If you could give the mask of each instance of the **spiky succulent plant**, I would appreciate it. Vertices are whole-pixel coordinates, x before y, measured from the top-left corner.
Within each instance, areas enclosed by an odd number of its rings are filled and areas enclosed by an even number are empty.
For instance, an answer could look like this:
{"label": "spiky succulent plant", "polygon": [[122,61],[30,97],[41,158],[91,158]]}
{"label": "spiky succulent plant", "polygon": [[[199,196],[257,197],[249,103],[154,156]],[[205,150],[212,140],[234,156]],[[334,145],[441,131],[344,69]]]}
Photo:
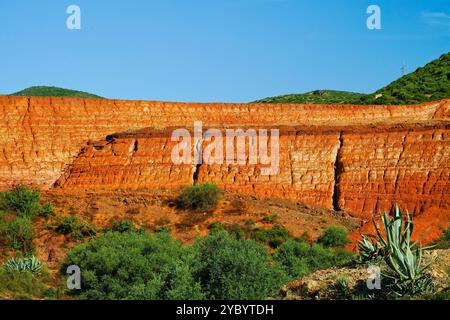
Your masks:
{"label": "spiky succulent plant", "polygon": [[7,261],[3,266],[6,270],[11,271],[15,271],[26,272],[26,271],[34,273],[38,273],[42,270],[43,266],[42,262],[38,260],[35,256],[30,256],[32,257],[24,258],[12,258]]}
{"label": "spiky succulent plant", "polygon": [[414,229],[414,224],[407,212],[405,220],[400,209],[397,205],[392,214],[392,219],[385,213],[382,217],[382,223],[385,235],[381,232],[381,228],[374,222],[375,229],[377,235],[364,235],[358,246],[360,253],[360,257],[365,261],[371,260],[381,256],[387,264],[388,271],[382,274],[391,280],[392,287],[395,293],[402,295],[406,293],[413,294],[429,290],[431,285],[430,281],[426,279],[424,271],[430,266],[431,262],[427,264],[423,264],[423,249],[419,244],[420,239],[425,235],[425,233],[415,242],[411,242],[411,236]]}

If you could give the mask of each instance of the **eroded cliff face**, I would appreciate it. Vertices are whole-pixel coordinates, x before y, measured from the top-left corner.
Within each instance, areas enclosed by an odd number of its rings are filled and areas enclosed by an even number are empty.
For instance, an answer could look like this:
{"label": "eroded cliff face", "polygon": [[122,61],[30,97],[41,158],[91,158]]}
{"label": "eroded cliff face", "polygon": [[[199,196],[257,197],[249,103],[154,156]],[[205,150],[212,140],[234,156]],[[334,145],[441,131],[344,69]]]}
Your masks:
{"label": "eroded cliff face", "polygon": [[[373,214],[398,204],[418,215],[437,209],[444,214],[444,224],[450,220],[450,100],[411,106],[294,105],[210,104],[195,104],[145,101],[125,101],[85,99],[0,97],[0,188],[4,189],[18,183],[38,186],[43,189],[58,187],[65,190],[102,189],[144,189],[177,188],[199,181],[213,181],[229,192],[283,198],[327,208],[343,210],[368,219]],[[227,128],[276,128],[280,130],[280,169],[277,175],[261,175],[260,165],[214,164],[174,164],[171,159],[171,152],[176,142],[171,140],[171,128],[191,128],[195,121],[202,121],[204,129],[217,128],[223,131]]]}

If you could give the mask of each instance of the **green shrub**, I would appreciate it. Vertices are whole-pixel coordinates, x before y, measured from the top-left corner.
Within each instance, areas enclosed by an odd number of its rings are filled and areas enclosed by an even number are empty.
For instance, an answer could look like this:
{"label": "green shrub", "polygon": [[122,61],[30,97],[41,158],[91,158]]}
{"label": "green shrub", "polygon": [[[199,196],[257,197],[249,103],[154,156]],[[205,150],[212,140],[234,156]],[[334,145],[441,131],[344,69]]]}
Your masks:
{"label": "green shrub", "polygon": [[37,214],[40,208],[40,194],[38,190],[32,190],[27,188],[23,186],[18,185],[11,190],[1,193],[1,202],[4,209],[15,211],[23,215],[32,217]]}
{"label": "green shrub", "polygon": [[24,186],[18,185],[11,190],[0,193],[0,204],[3,209],[15,212],[22,216],[32,217],[37,216],[41,216],[46,217],[54,213],[53,205],[50,203],[46,203],[41,206],[40,199],[40,194],[39,190],[35,189],[30,189]]}
{"label": "green shrub", "polygon": [[217,203],[221,193],[220,189],[214,184],[208,183],[204,183],[185,188],[182,193],[177,200],[177,207],[181,209],[202,210],[209,210],[215,207]]}
{"label": "green shrub", "polygon": [[213,233],[221,231],[225,231],[229,233],[230,235],[234,236],[238,239],[244,239],[246,234],[245,235],[245,230],[240,226],[238,224],[234,224],[230,226],[226,226],[222,223],[218,222],[213,222],[207,227],[210,231],[210,233]]}
{"label": "green shrub", "polygon": [[251,238],[259,242],[261,242],[275,248],[277,247],[291,238],[290,232],[285,228],[281,226],[277,225],[269,229],[255,229],[252,231]]}
{"label": "green shrub", "polygon": [[91,237],[96,235],[97,231],[93,226],[86,222],[80,220],[76,217],[72,216],[62,218],[56,227],[55,231],[62,234],[67,235],[71,235],[72,237],[80,239],[86,237]]}
{"label": "green shrub", "polygon": [[35,256],[30,256],[32,257],[24,258],[12,258],[5,262],[6,263],[2,266],[6,269],[4,270],[13,271],[37,273],[38,273],[42,271],[43,266],[42,262],[38,260]]}
{"label": "green shrub", "polygon": [[282,265],[285,270],[291,278],[300,278],[310,273],[311,269],[308,263],[307,257],[310,255],[310,246],[307,242],[296,240],[290,240],[283,244],[275,251],[274,255],[274,259]]}
{"label": "green shrub", "polygon": [[344,247],[350,242],[348,238],[348,233],[346,229],[342,227],[338,226],[332,226],[325,230],[325,231],[319,238],[317,242],[327,247]]}
{"label": "green shrub", "polygon": [[31,218],[25,216],[23,217],[17,217],[4,227],[4,233],[6,237],[11,248],[16,249],[21,249],[25,253],[32,252],[33,248],[32,240],[35,238],[35,229]]}
{"label": "green shrub", "polygon": [[68,265],[77,265],[82,269],[82,290],[78,293],[82,298],[91,299],[199,299],[203,298],[199,285],[192,276],[192,268],[194,255],[190,247],[184,247],[167,233],[159,233],[153,236],[142,233],[127,233],[109,232],[87,243],[81,244],[69,251],[61,270],[65,272]]}
{"label": "green shrub", "polygon": [[196,276],[200,281],[204,294],[207,299],[231,299],[236,300],[259,299],[264,299],[276,293],[287,278],[286,275],[278,265],[274,263],[264,246],[252,240],[239,240],[234,237],[229,235],[226,231],[219,231],[197,241],[195,247],[197,254],[196,261],[198,265],[196,269]]}
{"label": "green shrub", "polygon": [[245,233],[244,229],[237,224],[235,224],[231,226],[229,233],[234,236],[238,239],[244,239],[245,237]]}
{"label": "green shrub", "polygon": [[130,220],[121,220],[119,221],[114,221],[113,225],[112,223],[111,231],[120,232],[122,233],[127,232],[134,232],[138,230],[134,225],[132,221]]}
{"label": "green shrub", "polygon": [[288,278],[281,266],[274,262],[264,246],[252,240],[240,240],[222,230],[211,234],[204,238],[198,238],[194,246],[184,246],[168,233],[160,233],[151,236],[146,233],[127,232],[129,233],[108,232],[87,243],[81,244],[69,251],[61,269],[63,273],[69,265],[79,265],[82,271],[82,290],[76,293],[83,299],[246,299],[264,299],[276,294],[281,286]]}
{"label": "green shrub", "polygon": [[214,222],[210,224],[209,224],[208,228],[211,233],[214,233],[220,231],[227,230],[223,223],[219,222]]}
{"label": "green shrub", "polygon": [[320,244],[315,243],[311,245],[304,241],[296,239],[292,239],[281,245],[274,253],[274,259],[281,264],[287,273],[293,278],[300,278],[316,270],[341,266],[350,263],[353,258],[353,254],[342,249],[337,249],[327,248]]}
{"label": "green shrub", "polygon": [[39,216],[43,217],[47,217],[54,214],[54,208],[52,203],[45,203],[45,204],[41,206],[39,211],[38,214]]}

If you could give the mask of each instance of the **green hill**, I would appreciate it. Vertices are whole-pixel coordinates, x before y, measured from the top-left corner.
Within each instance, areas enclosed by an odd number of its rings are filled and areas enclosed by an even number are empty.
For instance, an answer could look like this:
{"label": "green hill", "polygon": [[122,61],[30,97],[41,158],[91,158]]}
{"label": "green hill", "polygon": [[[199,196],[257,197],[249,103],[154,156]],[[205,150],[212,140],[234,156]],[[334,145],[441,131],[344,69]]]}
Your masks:
{"label": "green hill", "polygon": [[342,91],[328,90],[317,90],[301,94],[291,94],[274,97],[271,97],[256,101],[254,103],[295,103],[318,104],[325,104],[329,103],[336,104],[353,103],[357,103],[365,94]]}
{"label": "green hill", "polygon": [[404,76],[397,80],[371,94],[363,94],[343,91],[323,90],[319,90],[301,94],[294,94],[271,97],[256,101],[254,103],[306,103],[319,104],[334,103],[365,104],[414,104],[446,98],[450,98],[450,52],[409,74]]}
{"label": "green hill", "polygon": [[61,97],[66,97],[87,98],[102,98],[102,97],[92,94],[80,91],[73,90],[55,87],[43,86],[33,86],[12,94],[10,95],[19,96],[38,96]]}
{"label": "green hill", "polygon": [[404,76],[372,94],[366,95],[360,101],[365,104],[414,104],[446,98],[450,98],[450,52],[443,55],[438,59],[434,60],[423,67],[419,68],[414,72]]}

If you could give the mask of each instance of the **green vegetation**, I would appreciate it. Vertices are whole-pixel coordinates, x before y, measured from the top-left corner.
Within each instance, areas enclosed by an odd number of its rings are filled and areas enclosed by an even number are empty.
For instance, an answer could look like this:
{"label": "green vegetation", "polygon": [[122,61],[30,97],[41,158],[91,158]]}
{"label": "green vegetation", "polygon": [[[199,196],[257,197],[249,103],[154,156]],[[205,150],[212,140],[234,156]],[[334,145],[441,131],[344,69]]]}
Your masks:
{"label": "green vegetation", "polygon": [[92,299],[198,299],[203,297],[201,292],[199,283],[193,279],[191,270],[194,260],[194,254],[190,249],[184,247],[167,233],[159,233],[153,236],[131,232],[125,233],[109,232],[88,243],[78,245],[68,253],[61,270],[64,273],[68,265],[78,265],[83,270],[82,277],[83,288],[79,294],[81,298]]}
{"label": "green vegetation", "polygon": [[32,218],[36,216],[42,216],[46,217],[54,213],[53,207],[51,203],[46,203],[41,206],[40,194],[39,190],[35,189],[33,190],[20,185],[18,185],[11,190],[0,193],[0,207],[5,210],[13,211],[20,215]]}
{"label": "green vegetation", "polygon": [[199,264],[196,269],[196,277],[200,280],[201,286],[207,299],[264,299],[278,292],[279,288],[286,281],[286,276],[282,270],[277,264],[273,262],[265,247],[252,240],[239,240],[229,235],[224,231],[220,231],[199,240],[194,247],[197,253],[196,260]]}
{"label": "green vegetation", "polygon": [[80,298],[93,299],[262,299],[276,293],[287,278],[285,273],[271,258],[264,246],[251,240],[239,240],[223,231],[219,231],[204,238],[199,238],[193,246],[184,246],[168,233],[158,233],[154,235],[132,232],[109,232],[98,237],[89,243],[81,244],[69,251],[61,270],[65,272],[68,265],[78,265],[82,270],[82,290],[77,293]]}
{"label": "green vegetation", "polygon": [[202,184],[198,184],[185,188],[182,193],[177,200],[177,207],[181,209],[200,210],[209,210],[213,209],[216,205],[220,196],[221,192],[217,185],[210,183],[204,183]]}
{"label": "green vegetation", "polygon": [[226,226],[222,223],[218,222],[214,222],[209,225],[210,234],[221,231],[225,231],[232,236],[238,239],[251,239],[257,242],[264,244],[273,248],[277,247],[288,240],[292,238],[292,236],[288,230],[282,226],[278,225],[274,225],[269,229],[255,228],[252,220],[248,220],[243,228],[236,224]]}
{"label": "green vegetation", "polygon": [[420,103],[428,101],[432,101],[450,97],[450,52],[443,55],[439,58],[418,69],[414,72],[404,76],[372,94],[366,96],[361,99],[362,104],[411,104]]}
{"label": "green vegetation", "polygon": [[81,239],[87,237],[92,237],[96,235],[97,231],[92,225],[73,216],[68,216],[58,220],[60,220],[55,229],[56,232],[66,235],[71,235],[75,239]]}
{"label": "green vegetation", "polygon": [[364,94],[351,92],[331,90],[318,90],[300,94],[291,94],[273,97],[270,97],[255,101],[254,103],[293,103],[316,104],[355,104],[359,103],[360,99],[365,96]]}
{"label": "green vegetation", "polygon": [[12,299],[16,300],[25,299],[36,299],[55,298],[56,294],[53,289],[49,289],[45,282],[48,280],[46,275],[36,274],[29,272],[14,271],[6,270],[3,266],[0,270],[0,299]]}
{"label": "green vegetation", "polygon": [[[210,225],[210,234],[204,237],[198,237],[192,245],[184,245],[172,237],[165,225],[152,235],[144,229],[137,229],[131,220],[113,220],[109,228],[101,233],[88,223],[74,216],[52,218],[49,229],[74,239],[89,238],[69,250],[61,267],[61,276],[65,276],[67,265],[78,265],[82,271],[82,290],[64,292],[75,298],[94,299],[266,299],[277,295],[282,285],[292,280],[306,276],[317,270],[356,265],[355,255],[344,248],[348,243],[347,232],[343,227],[332,226],[325,230],[316,242],[309,243],[300,238],[311,239],[306,233],[295,239],[286,228],[275,224],[268,228],[258,228],[253,220],[247,220],[244,226],[217,222]],[[43,219],[54,211],[51,204],[42,204],[39,192],[23,187],[18,187],[0,194],[0,242],[6,250],[2,252],[4,257],[15,256],[6,261],[0,268],[0,299],[45,299],[58,297],[65,290],[59,282],[62,278],[56,278],[49,284],[49,275],[44,266],[33,254],[33,239],[37,236],[33,223],[39,215]],[[366,236],[359,242],[360,258],[364,263],[382,262],[383,289],[376,293],[368,291],[364,281],[361,287],[354,287],[347,275],[336,278],[330,288],[336,298],[354,299],[407,297],[439,298],[448,296],[448,290],[441,291],[437,297],[432,295],[433,284],[425,271],[430,266],[422,262],[422,249],[418,242],[410,241],[414,223],[397,208],[390,219],[386,213],[382,218],[384,231],[376,224],[376,235]],[[198,185],[200,192],[194,192],[188,198],[195,202],[201,193],[211,194],[210,186]],[[274,223],[276,216],[263,216],[259,224]],[[449,241],[448,229],[444,234],[441,241]],[[220,193],[215,185],[213,195]]]}
{"label": "green vegetation", "polygon": [[139,230],[136,228],[131,220],[117,220],[119,221],[114,221],[111,228],[111,231],[120,232],[120,233],[129,232],[135,232]]}
{"label": "green vegetation", "polygon": [[38,273],[42,271],[43,267],[43,266],[42,262],[38,260],[35,256],[32,256],[28,258],[12,258],[7,261],[4,265],[5,270],[10,271],[29,272],[34,273]]}
{"label": "green vegetation", "polygon": [[[80,298],[94,299],[265,299],[277,294],[280,287],[289,280],[306,275],[318,269],[342,265],[352,261],[353,255],[340,248],[328,248],[316,243],[311,245],[301,240],[289,240],[280,244],[272,257],[265,245],[254,240],[244,238],[243,229],[233,225],[229,234],[222,225],[217,223],[211,226],[212,232],[206,237],[198,238],[192,246],[185,246],[173,239],[169,233],[158,233],[151,235],[145,232],[135,232],[131,230],[119,232],[108,232],[87,243],[81,244],[69,251],[61,270],[64,271],[68,265],[77,264],[83,271],[82,278],[83,288],[78,294]],[[278,226],[274,226],[276,231],[282,229]]]}
{"label": "green vegetation", "polygon": [[251,233],[251,238],[257,241],[265,244],[270,246],[274,248],[278,247],[292,237],[289,231],[285,228],[279,225],[275,225],[270,229],[261,229],[255,228]]}
{"label": "green vegetation", "polygon": [[8,243],[11,248],[17,250],[21,250],[25,254],[33,252],[34,248],[32,241],[35,237],[35,231],[34,226],[32,220],[28,217],[18,217],[13,220],[7,224],[5,224],[4,229],[0,231],[6,238]]}
{"label": "green vegetation", "polygon": [[40,194],[38,190],[34,190],[18,185],[11,190],[0,193],[0,208],[5,211],[0,212],[0,240],[4,241],[11,248],[15,250],[21,250],[23,254],[28,254],[33,252],[33,245],[32,241],[35,237],[35,231],[33,219],[37,216],[47,217],[55,212],[51,203],[41,204]]}
{"label": "green vegetation", "polygon": [[371,94],[365,94],[341,91],[325,90],[318,90],[302,94],[294,94],[272,97],[256,101],[254,103],[299,103],[322,104],[391,104],[395,105],[404,104],[413,104],[437,100],[445,98],[450,98],[450,51],[437,59],[411,73],[406,75]]}
{"label": "green vegetation", "polygon": [[318,243],[321,244],[326,247],[344,247],[351,242],[348,238],[348,233],[346,229],[342,227],[338,226],[332,226],[325,230],[325,232],[318,238]]}
{"label": "green vegetation", "polygon": [[102,98],[102,97],[92,94],[85,92],[67,89],[57,87],[43,86],[33,86],[12,94],[16,96],[32,96],[59,97],[63,97],[86,98]]}
{"label": "green vegetation", "polygon": [[317,270],[322,269],[341,266],[349,263],[353,261],[353,254],[342,249],[336,248],[327,248],[320,244],[316,243],[311,244],[311,245],[304,241],[296,239],[292,239],[281,245],[274,253],[274,259],[281,264],[292,279],[299,278]]}

